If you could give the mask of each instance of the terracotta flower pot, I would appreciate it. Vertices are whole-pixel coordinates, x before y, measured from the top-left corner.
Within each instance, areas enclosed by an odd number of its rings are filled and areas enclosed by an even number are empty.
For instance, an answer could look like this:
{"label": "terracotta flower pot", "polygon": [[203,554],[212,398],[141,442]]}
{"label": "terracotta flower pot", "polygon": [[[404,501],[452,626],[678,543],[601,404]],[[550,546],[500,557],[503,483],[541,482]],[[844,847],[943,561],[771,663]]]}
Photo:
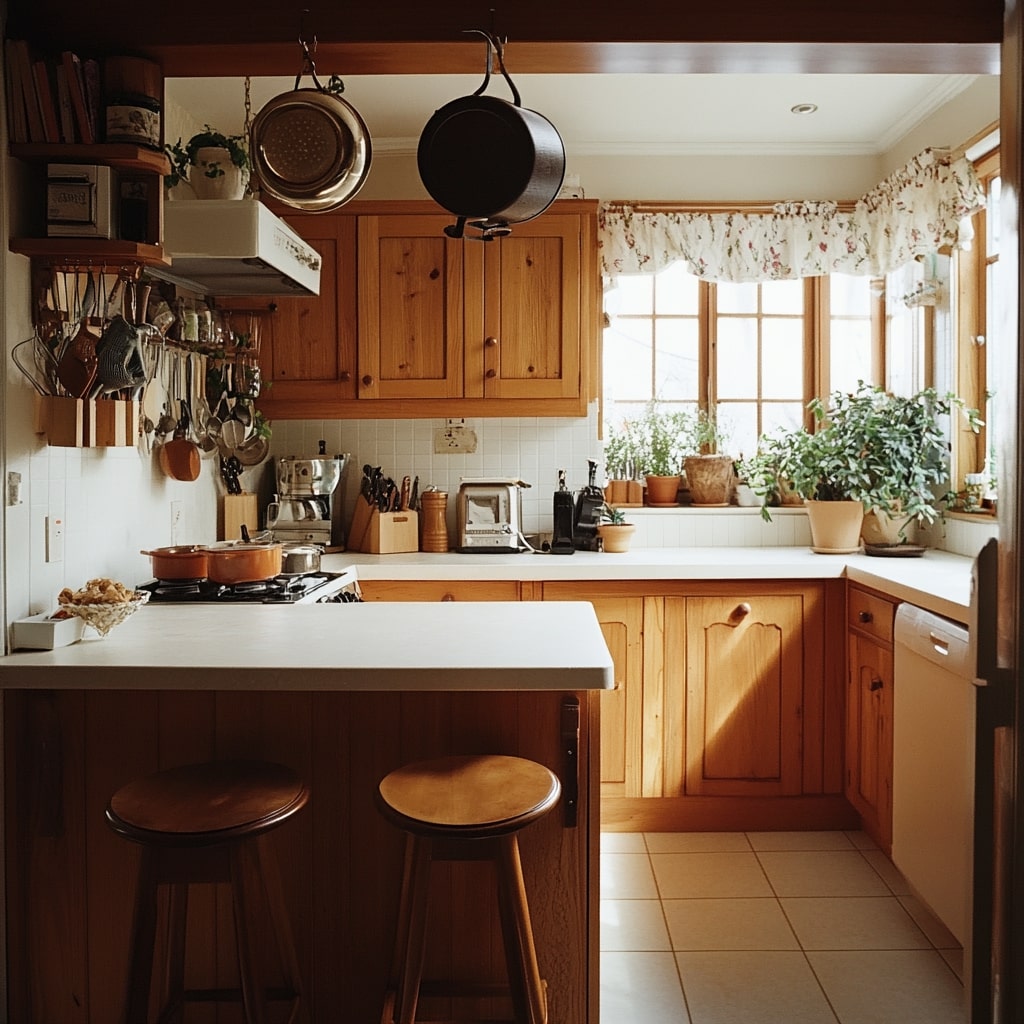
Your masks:
{"label": "terracotta flower pot", "polygon": [[627,523],[620,524],[602,523],[597,526],[599,536],[602,541],[603,551],[610,553],[619,553],[628,551],[630,547],[632,538],[636,529],[635,524]]}
{"label": "terracotta flower pot", "polygon": [[678,504],[677,496],[681,480],[681,475],[667,476],[646,475],[646,503],[652,507],[672,507]]}
{"label": "terracotta flower pot", "polygon": [[820,501],[808,499],[805,503],[807,509],[812,541],[812,551],[819,553],[851,553],[859,551],[861,531],[865,511],[860,501]]}

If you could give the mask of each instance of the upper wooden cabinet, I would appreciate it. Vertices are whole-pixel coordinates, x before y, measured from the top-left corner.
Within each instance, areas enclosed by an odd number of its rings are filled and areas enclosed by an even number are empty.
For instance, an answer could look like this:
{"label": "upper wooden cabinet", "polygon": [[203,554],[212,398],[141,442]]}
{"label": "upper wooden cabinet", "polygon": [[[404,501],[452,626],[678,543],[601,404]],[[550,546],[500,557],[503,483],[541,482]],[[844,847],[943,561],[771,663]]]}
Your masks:
{"label": "upper wooden cabinet", "polygon": [[[264,374],[274,385],[259,402],[268,418],[359,418],[532,415],[584,416],[587,402],[595,395],[600,293],[596,243],[596,201],[560,201],[539,218],[514,226],[510,236],[490,242],[449,238],[443,230],[454,218],[428,202],[351,203],[336,213],[284,216],[324,257],[320,297],[278,299],[260,356]],[[224,307],[243,308],[244,300],[224,300]],[[249,302],[268,309],[267,300]]]}

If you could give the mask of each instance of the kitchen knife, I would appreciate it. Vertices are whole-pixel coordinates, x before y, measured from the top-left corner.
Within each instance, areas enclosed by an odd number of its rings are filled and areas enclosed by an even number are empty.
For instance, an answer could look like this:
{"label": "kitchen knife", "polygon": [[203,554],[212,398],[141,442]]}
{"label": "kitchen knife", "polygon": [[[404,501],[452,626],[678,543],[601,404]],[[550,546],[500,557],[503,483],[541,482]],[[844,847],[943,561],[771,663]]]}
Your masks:
{"label": "kitchen knife", "polygon": [[419,480],[418,475],[413,479],[409,503],[409,508],[413,510],[417,510],[419,485]]}
{"label": "kitchen knife", "polygon": [[400,497],[400,503],[399,508],[404,511],[409,510],[410,506],[411,486],[411,477],[407,475],[402,478]]}

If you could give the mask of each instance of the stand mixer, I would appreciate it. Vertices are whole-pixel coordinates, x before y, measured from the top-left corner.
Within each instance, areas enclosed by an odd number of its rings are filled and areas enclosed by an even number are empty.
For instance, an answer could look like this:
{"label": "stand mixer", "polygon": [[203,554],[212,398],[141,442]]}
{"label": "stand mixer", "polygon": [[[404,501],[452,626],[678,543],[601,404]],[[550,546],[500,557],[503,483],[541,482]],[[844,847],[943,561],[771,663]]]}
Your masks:
{"label": "stand mixer", "polygon": [[266,524],[275,540],[285,543],[311,543],[326,547],[341,547],[344,530],[340,521],[341,493],[338,489],[352,455],[342,454],[327,458],[321,441],[319,458],[303,458],[296,456],[281,456],[275,462],[276,488],[273,501],[266,508]]}

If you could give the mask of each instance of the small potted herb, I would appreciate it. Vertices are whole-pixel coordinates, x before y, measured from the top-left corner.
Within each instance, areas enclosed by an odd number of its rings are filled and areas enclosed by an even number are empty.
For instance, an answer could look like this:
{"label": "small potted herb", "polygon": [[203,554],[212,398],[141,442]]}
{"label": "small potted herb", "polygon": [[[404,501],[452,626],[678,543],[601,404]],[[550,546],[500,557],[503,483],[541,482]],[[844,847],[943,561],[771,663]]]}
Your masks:
{"label": "small potted herb", "polygon": [[598,534],[602,542],[602,550],[606,552],[619,553],[629,550],[632,538],[636,528],[634,524],[626,522],[624,513],[618,507],[604,503],[597,508],[598,524]]}

